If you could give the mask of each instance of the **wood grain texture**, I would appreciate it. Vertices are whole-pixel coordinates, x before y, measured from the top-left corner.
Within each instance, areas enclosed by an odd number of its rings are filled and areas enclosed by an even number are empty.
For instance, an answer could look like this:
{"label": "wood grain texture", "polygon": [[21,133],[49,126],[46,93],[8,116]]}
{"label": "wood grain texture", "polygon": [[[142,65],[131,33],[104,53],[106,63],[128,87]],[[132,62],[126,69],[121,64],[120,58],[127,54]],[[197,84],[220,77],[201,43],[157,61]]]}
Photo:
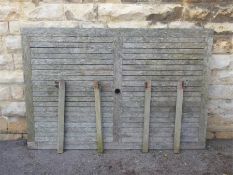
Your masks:
{"label": "wood grain texture", "polygon": [[[102,136],[104,149],[142,149],[143,145],[142,141],[144,124],[149,123],[144,121],[145,94],[144,81],[152,80],[150,107],[149,136],[148,149],[174,149],[174,133],[176,114],[177,81],[183,80],[185,84],[182,116],[182,121],[180,139],[180,149],[204,148],[205,144],[207,90],[208,86],[208,63],[211,52],[212,38],[213,33],[209,30],[197,29],[79,29],[49,28],[29,29],[22,29],[23,37],[23,44],[25,41],[24,53],[26,62],[25,75],[28,123],[30,146],[38,149],[56,149],[58,121],[57,114],[59,110],[57,105],[59,92],[54,82],[63,79],[66,83],[66,94],[65,98],[66,104],[64,130],[65,143],[63,149],[97,149],[96,126],[96,106],[95,93],[93,89],[93,81],[99,81],[99,92],[101,107]],[[114,93],[118,88],[120,93]]]}
{"label": "wood grain texture", "polygon": [[181,131],[182,119],[182,115],[183,111],[182,113],[183,99],[183,93],[184,83],[183,81],[179,81],[177,85],[177,92],[176,109],[175,121],[174,138],[174,153],[179,153],[180,151],[180,143]]}
{"label": "wood grain texture", "polygon": [[35,133],[34,128],[34,120],[33,109],[33,105],[32,100],[33,102],[32,91],[32,84],[31,79],[32,79],[31,60],[31,54],[29,44],[30,43],[29,39],[30,38],[25,35],[22,36],[23,55],[23,65],[24,73],[25,91],[26,110],[27,124],[27,142],[33,144],[34,140]]}
{"label": "wood grain texture", "polygon": [[94,81],[94,86],[95,100],[95,104],[96,120],[96,134],[97,148],[97,152],[99,153],[103,153],[104,149],[104,143],[102,133],[102,122],[101,105],[101,101],[100,92],[99,83],[98,81]]}
{"label": "wood grain texture", "polygon": [[151,84],[152,84],[150,80],[145,83],[145,92],[144,109],[144,120],[143,133],[143,137],[142,152],[146,153],[147,151],[148,153],[149,145],[149,132],[150,116],[150,110],[151,94]]}
{"label": "wood grain texture", "polygon": [[64,132],[65,112],[65,81],[63,80],[59,80],[61,81],[58,81],[59,92],[58,101],[58,119],[57,140],[57,151],[59,154],[64,152]]}

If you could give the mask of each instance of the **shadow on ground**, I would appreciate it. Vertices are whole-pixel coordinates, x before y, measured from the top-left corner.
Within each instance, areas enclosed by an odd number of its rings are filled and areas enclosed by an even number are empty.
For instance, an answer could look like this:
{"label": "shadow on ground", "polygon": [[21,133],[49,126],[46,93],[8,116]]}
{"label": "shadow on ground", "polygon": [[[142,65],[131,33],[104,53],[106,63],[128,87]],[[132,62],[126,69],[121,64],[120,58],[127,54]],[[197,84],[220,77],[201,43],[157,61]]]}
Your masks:
{"label": "shadow on ground", "polygon": [[103,155],[99,155],[93,150],[68,150],[63,154],[57,154],[55,150],[28,150],[26,146],[26,141],[14,141],[0,142],[0,175],[81,175],[216,175],[233,175],[233,140],[229,141],[216,140],[208,142],[207,149],[205,150],[185,150],[180,153],[182,154],[175,155],[171,150],[167,151],[153,150],[146,154],[142,154],[139,150],[131,150],[127,151],[123,150],[108,150]]}

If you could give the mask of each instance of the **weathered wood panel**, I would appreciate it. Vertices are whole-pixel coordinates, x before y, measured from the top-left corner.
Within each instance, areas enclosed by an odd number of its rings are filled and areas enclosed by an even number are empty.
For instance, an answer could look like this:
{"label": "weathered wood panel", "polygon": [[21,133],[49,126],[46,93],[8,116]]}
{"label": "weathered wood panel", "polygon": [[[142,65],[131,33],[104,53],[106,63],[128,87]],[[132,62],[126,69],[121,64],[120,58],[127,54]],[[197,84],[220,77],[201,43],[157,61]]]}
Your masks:
{"label": "weathered wood panel", "polygon": [[78,29],[66,29],[58,28],[44,29],[23,29],[24,59],[25,78],[27,91],[26,95],[29,138],[30,145],[38,149],[56,149],[58,123],[58,90],[54,81],[63,79],[66,83],[65,109],[64,114],[65,118],[64,133],[65,138],[64,149],[97,149],[96,142],[96,121],[95,98],[93,86],[93,81],[99,81],[100,87],[102,126],[104,149],[141,149],[143,141],[143,132],[145,97],[144,81],[151,80],[151,102],[148,145],[148,149],[172,149],[174,145],[174,132],[176,108],[176,86],[178,81],[184,81],[182,120],[180,143],[181,149],[196,149],[205,147],[206,109],[205,105],[206,101],[207,81],[208,71],[207,67],[212,41],[212,31],[200,29]]}

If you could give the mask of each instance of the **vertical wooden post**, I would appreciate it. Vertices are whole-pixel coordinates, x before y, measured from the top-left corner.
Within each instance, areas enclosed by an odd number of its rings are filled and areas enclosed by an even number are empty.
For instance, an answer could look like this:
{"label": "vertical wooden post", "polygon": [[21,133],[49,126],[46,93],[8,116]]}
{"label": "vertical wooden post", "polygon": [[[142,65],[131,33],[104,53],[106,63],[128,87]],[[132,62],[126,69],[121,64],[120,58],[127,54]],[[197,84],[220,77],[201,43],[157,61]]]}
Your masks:
{"label": "vertical wooden post", "polygon": [[59,94],[58,105],[58,134],[57,149],[57,153],[63,153],[64,149],[64,118],[65,102],[65,81],[63,80],[59,80],[61,81],[58,81]]}
{"label": "vertical wooden post", "polygon": [[101,111],[100,92],[99,83],[98,81],[94,81],[94,88],[95,100],[95,104],[96,120],[96,131],[97,147],[97,152],[99,153],[103,153],[104,149],[103,141],[102,130],[102,126]]}
{"label": "vertical wooden post", "polygon": [[151,80],[150,80],[145,83],[145,94],[144,111],[144,122],[143,135],[142,152],[146,153],[147,151],[148,153],[149,145],[149,131],[150,115],[150,111],[151,95]]}
{"label": "vertical wooden post", "polygon": [[175,124],[174,141],[174,153],[179,153],[180,151],[180,143],[181,131],[182,117],[182,113],[183,97],[183,89],[184,83],[183,81],[179,81],[177,85],[177,92],[176,109]]}

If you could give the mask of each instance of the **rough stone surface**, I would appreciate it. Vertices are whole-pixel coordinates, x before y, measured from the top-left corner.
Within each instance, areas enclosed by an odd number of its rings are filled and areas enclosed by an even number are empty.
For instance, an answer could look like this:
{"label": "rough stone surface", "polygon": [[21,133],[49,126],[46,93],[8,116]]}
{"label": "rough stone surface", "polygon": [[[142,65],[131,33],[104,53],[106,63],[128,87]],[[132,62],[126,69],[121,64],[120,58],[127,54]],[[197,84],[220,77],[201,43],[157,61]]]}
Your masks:
{"label": "rough stone surface", "polygon": [[231,85],[212,85],[210,86],[209,87],[209,97],[213,99],[233,99],[233,86]]}
{"label": "rough stone surface", "polygon": [[233,54],[231,55],[226,54],[222,55],[219,55],[213,54],[211,59],[210,62],[210,69],[214,70],[218,70],[231,69],[233,68]]}
{"label": "rough stone surface", "polygon": [[13,60],[12,55],[8,54],[0,54],[0,69],[3,70],[12,70],[13,68]]}
{"label": "rough stone surface", "polygon": [[203,27],[214,30],[216,33],[222,33],[227,32],[232,33],[233,31],[233,23],[228,22],[222,23],[210,23],[212,22],[208,23]]}
{"label": "rough stone surface", "polygon": [[0,139],[1,141],[12,140],[19,140],[24,139],[24,138],[23,134],[0,134]]}
{"label": "rough stone surface", "polygon": [[[181,14],[182,8],[179,4],[164,4],[154,6],[152,5],[141,5],[116,4],[118,5],[112,4],[100,4],[98,7],[98,20],[107,22],[109,21],[113,22],[118,21],[149,21],[153,23],[160,21],[170,21],[174,19],[179,19]],[[179,15],[174,15],[176,13]]]}
{"label": "rough stone surface", "polygon": [[0,12],[0,21],[14,20],[18,20],[20,17],[20,10],[18,4],[14,4],[10,3],[12,4],[5,3],[0,1],[0,7],[1,5]]}
{"label": "rough stone surface", "polygon": [[78,5],[70,4],[65,4],[64,7],[65,16],[67,20],[74,20],[89,21],[93,21],[97,18],[96,14],[95,9],[96,8],[94,4],[76,4]]}
{"label": "rough stone surface", "polygon": [[7,34],[8,30],[8,23],[6,22],[0,22],[0,35]]}
{"label": "rough stone surface", "polygon": [[6,120],[8,120],[7,117],[1,116],[0,117],[0,134],[3,133],[7,132],[8,125],[8,121]]}
{"label": "rough stone surface", "polygon": [[19,117],[21,118],[15,117],[10,117],[8,121],[8,133],[15,133],[13,134],[20,133],[26,133],[26,118],[24,117]]}
{"label": "rough stone surface", "polygon": [[5,40],[5,44],[6,48],[10,51],[13,51],[21,49],[21,36],[17,35],[10,35],[6,37]]}
{"label": "rough stone surface", "polygon": [[190,21],[207,21],[211,15],[210,14],[210,10],[205,8],[201,8],[196,6],[191,6],[193,7],[186,7],[184,10],[184,19]]}
{"label": "rough stone surface", "polygon": [[11,99],[11,95],[10,88],[8,85],[0,85],[0,100],[10,100]]}
{"label": "rough stone surface", "polygon": [[21,70],[23,69],[22,54],[20,53],[18,54],[13,54],[14,66],[15,69],[18,70],[16,69]]}
{"label": "rough stone surface", "polygon": [[214,37],[213,52],[214,53],[219,53],[217,54],[226,53],[233,53],[233,35],[231,34],[227,35],[215,35]]}
{"label": "rough stone surface", "polygon": [[23,100],[24,98],[24,87],[19,85],[12,85],[11,88],[11,96],[13,100]]}
{"label": "rough stone surface", "polygon": [[62,5],[60,4],[48,4],[37,7],[30,12],[28,14],[28,18],[31,20],[64,20],[64,9]]}
{"label": "rough stone surface", "polygon": [[23,81],[23,72],[22,70],[14,71],[0,70],[0,83],[22,83]]}
{"label": "rough stone surface", "polygon": [[1,104],[1,101],[0,104],[0,108],[2,112],[2,115],[9,117],[21,117],[25,116],[25,102],[10,102]]}

